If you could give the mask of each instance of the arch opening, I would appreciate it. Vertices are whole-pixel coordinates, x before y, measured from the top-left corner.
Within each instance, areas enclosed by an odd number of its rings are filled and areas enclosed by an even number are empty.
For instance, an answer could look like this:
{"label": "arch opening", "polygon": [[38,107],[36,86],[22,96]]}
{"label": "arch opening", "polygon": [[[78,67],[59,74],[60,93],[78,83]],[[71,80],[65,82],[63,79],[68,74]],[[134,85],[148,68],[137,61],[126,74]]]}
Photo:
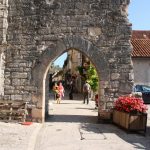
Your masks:
{"label": "arch opening", "polygon": [[[65,90],[65,93],[62,99],[64,99],[59,103],[64,104],[68,104],[68,108],[69,106],[73,108],[75,107],[75,104],[74,107],[70,106],[74,103],[79,105],[80,110],[84,109],[84,105],[82,105],[83,101],[84,101],[83,86],[86,80],[89,84],[91,88],[91,92],[88,94],[89,98],[89,101],[86,99],[85,103],[90,103],[90,108],[92,105],[91,109],[95,111],[96,115],[97,115],[98,102],[98,98],[96,100],[96,104],[95,101],[95,96],[98,97],[98,93],[99,89],[99,78],[96,69],[88,57],[85,56],[85,54],[81,53],[81,51],[74,49],[68,49],[65,53],[61,55],[59,60],[59,57],[56,61],[52,62],[48,73],[49,73],[48,78],[49,82],[49,86],[45,87],[49,87],[48,94],[44,94],[47,95],[46,103],[45,107],[47,107],[47,111],[46,116],[50,116],[53,114],[55,118],[57,113],[58,113],[57,108],[57,104],[56,91],[56,83],[58,87],[60,82],[61,83],[62,83]],[[59,114],[59,120],[65,112],[66,111],[60,113],[62,113],[63,114]],[[72,115],[72,117],[78,117],[75,115],[70,114],[66,116]],[[84,115],[83,117],[80,113],[80,117],[82,116],[84,121]],[[60,60],[64,58],[65,57],[63,56],[67,57],[63,60]],[[62,66],[58,66],[58,64],[60,65]],[[53,113],[51,112],[55,112],[55,114]],[[77,122],[77,118],[75,119]],[[49,99],[48,97],[49,94]]]}
{"label": "arch opening", "polygon": [[[96,63],[100,61],[96,60],[94,56],[97,55],[97,48],[90,43],[91,42],[85,41],[86,40],[80,38],[81,42],[82,41],[80,46],[79,43],[72,43],[72,47],[67,47],[65,44],[65,43],[58,42],[58,44],[57,46],[52,48],[52,47],[46,49],[43,54],[39,59],[38,61],[39,61],[38,65],[35,66],[32,72],[33,76],[33,82],[34,84],[37,88],[37,92],[33,94],[32,99],[32,101],[37,103],[38,106],[39,107],[34,110],[33,109],[32,115],[35,120],[38,120],[44,122],[45,120],[45,115],[48,109],[48,102],[46,99],[48,92],[44,90],[49,89],[50,88],[45,88],[48,86],[44,83],[49,83],[47,82],[48,78],[48,71],[52,63],[59,56],[66,52],[73,50],[77,51],[78,53],[82,53],[85,58],[90,60],[93,65],[95,66],[99,80],[98,86],[100,87],[101,80],[107,77],[102,74],[100,76],[100,71],[99,69],[103,67],[101,66],[100,68],[101,63]],[[103,92],[101,92],[102,88],[99,88],[98,93],[101,97]],[[102,56],[100,58],[104,64],[105,61]],[[86,47],[89,50],[85,49],[85,43],[88,44],[88,48],[86,45]],[[93,53],[95,52],[96,54]],[[40,69],[40,73],[39,71]],[[37,73],[38,71],[38,75]]]}

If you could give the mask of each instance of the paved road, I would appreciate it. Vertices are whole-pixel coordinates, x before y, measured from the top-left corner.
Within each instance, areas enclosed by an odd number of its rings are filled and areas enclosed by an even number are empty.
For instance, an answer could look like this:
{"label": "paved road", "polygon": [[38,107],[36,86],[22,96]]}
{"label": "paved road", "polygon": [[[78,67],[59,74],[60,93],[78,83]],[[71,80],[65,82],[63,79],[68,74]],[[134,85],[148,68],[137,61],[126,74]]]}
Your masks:
{"label": "paved road", "polygon": [[[34,123],[30,126],[26,126],[16,123],[6,123],[0,122],[0,150],[92,150],[121,150],[119,149],[126,150],[150,150],[150,104],[149,107],[148,126],[147,135],[143,136],[136,134],[128,134],[122,130],[115,126],[110,124],[97,124],[97,110],[94,108],[95,106],[92,100],[89,105],[83,104],[81,100],[63,100],[61,104],[49,103],[54,107],[51,107],[50,112],[50,116],[44,124]],[[76,99],[80,99],[79,97]]]}
{"label": "paved road", "polygon": [[42,126],[42,124],[34,123],[33,124],[29,126],[25,126],[18,123],[8,123],[0,122],[0,150],[34,150],[34,148],[36,140],[37,135]]}
{"label": "paved road", "polygon": [[50,115],[46,123],[45,122],[38,135],[35,147],[35,150],[92,150],[121,150],[119,149],[126,150],[132,150],[143,149],[150,150],[150,123],[148,131],[146,137],[136,134],[128,134],[122,130],[115,126],[110,124],[97,124],[97,111],[94,107],[94,103],[91,101],[89,105],[84,104],[79,100],[63,100],[61,104],[53,104],[53,110],[50,110]]}

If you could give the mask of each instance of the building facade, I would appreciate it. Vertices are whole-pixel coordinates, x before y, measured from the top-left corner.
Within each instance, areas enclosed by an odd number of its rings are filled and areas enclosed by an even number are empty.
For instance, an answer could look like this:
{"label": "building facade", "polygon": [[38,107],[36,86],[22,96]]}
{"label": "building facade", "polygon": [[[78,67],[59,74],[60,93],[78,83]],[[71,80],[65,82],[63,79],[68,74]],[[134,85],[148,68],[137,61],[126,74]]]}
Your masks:
{"label": "building facade", "polygon": [[131,42],[133,46],[132,59],[133,63],[134,79],[134,84],[137,85],[146,85],[150,86],[150,31],[139,31],[136,30],[132,31],[132,38]]}

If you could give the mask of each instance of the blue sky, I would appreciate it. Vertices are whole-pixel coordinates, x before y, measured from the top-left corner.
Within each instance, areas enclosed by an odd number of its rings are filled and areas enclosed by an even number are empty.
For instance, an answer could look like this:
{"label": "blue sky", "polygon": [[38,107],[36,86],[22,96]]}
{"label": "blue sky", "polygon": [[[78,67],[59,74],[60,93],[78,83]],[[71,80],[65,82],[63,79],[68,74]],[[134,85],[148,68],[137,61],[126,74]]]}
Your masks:
{"label": "blue sky", "polygon": [[150,0],[131,0],[131,2],[129,6],[129,10],[128,11],[129,15],[128,17],[130,21],[132,24],[132,29],[135,30],[150,30]]}
{"label": "blue sky", "polygon": [[[129,20],[132,24],[132,29],[135,30],[150,30],[150,0],[131,0],[131,3],[130,3],[128,12],[129,16],[128,15]],[[66,59],[67,55],[65,52],[64,54],[59,57],[59,58],[55,60],[54,64],[59,66],[62,67],[65,59]]]}
{"label": "blue sky", "polygon": [[60,65],[58,66],[63,67],[64,61],[64,59],[65,61],[67,57],[67,53],[65,53],[63,54],[54,61],[54,65]]}

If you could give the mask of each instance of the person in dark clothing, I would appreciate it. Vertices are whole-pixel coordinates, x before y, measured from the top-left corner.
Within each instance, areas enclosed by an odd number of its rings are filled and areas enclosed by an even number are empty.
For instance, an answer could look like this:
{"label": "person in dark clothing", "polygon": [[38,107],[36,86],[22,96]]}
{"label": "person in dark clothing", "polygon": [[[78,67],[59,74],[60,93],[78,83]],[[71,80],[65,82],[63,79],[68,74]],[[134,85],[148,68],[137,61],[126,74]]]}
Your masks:
{"label": "person in dark clothing", "polygon": [[73,100],[73,96],[74,86],[72,81],[71,80],[70,85],[69,98],[71,100]]}
{"label": "person in dark clothing", "polygon": [[55,82],[52,89],[53,91],[54,96],[54,100],[56,100],[56,92],[57,94],[56,89],[58,86],[56,82]]}

